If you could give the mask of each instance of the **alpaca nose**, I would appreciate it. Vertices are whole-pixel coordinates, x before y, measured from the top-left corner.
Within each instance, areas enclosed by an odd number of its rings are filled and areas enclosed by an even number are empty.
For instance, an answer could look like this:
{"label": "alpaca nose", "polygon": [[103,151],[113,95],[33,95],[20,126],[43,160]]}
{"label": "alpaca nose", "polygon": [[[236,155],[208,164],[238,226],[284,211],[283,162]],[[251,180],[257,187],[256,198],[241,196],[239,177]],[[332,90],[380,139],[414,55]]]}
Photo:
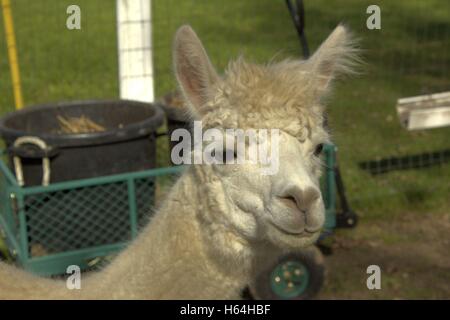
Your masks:
{"label": "alpaca nose", "polygon": [[318,189],[314,187],[306,187],[302,188],[298,187],[293,187],[288,189],[284,192],[282,198],[284,203],[285,203],[292,207],[294,206],[304,213],[307,213],[312,205],[320,198],[320,193]]}

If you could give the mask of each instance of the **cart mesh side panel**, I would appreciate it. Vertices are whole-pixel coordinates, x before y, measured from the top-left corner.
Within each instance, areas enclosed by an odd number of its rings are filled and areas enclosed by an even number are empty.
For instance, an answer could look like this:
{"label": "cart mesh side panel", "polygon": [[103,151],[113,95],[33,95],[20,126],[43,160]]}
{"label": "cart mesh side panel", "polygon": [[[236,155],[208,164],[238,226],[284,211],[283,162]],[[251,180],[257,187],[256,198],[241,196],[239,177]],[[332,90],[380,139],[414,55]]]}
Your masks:
{"label": "cart mesh side panel", "polygon": [[[126,181],[120,181],[111,183],[30,195],[25,197],[25,211],[28,239],[29,256],[34,257],[128,241],[132,238],[131,233],[130,206],[128,185]],[[144,211],[145,206],[151,207],[153,200],[153,179],[145,178],[136,187],[136,196],[139,201],[138,212]]]}
{"label": "cart mesh side panel", "polygon": [[[17,199],[14,194],[12,199],[9,190],[8,192],[9,183],[5,175],[0,173],[0,217],[1,217],[0,221],[2,221],[6,224],[2,228],[9,228],[10,231],[15,240],[19,240],[19,236],[18,229],[19,224],[17,212]],[[2,226],[0,224],[0,230]]]}
{"label": "cart mesh side panel", "polygon": [[138,222],[138,227],[142,227],[145,226],[151,216],[154,212],[154,208],[155,182],[155,178],[151,177],[147,178],[141,178],[135,180],[136,199],[136,203]]}
{"label": "cart mesh side panel", "polygon": [[9,202],[9,197],[7,193],[7,184],[6,177],[2,174],[0,174],[0,214],[2,218],[6,221],[10,219],[7,219],[7,213],[9,212],[8,208]]}

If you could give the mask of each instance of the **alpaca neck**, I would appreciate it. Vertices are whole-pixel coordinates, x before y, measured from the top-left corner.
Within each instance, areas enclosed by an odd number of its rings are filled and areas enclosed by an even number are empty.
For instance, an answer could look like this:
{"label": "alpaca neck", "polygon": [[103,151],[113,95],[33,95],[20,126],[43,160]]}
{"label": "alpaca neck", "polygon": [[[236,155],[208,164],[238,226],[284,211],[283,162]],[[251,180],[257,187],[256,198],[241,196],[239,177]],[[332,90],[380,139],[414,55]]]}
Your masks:
{"label": "alpaca neck", "polygon": [[228,230],[222,225],[212,222],[205,223],[201,217],[210,216],[216,212],[204,212],[210,209],[208,203],[213,195],[204,193],[205,181],[198,182],[198,176],[194,175],[195,168],[189,168],[174,186],[164,204],[154,216],[135,241],[98,275],[93,277],[90,286],[95,295],[116,298],[148,298],[152,299],[195,298],[238,298],[239,292],[247,283],[250,259],[245,243],[240,237]]}

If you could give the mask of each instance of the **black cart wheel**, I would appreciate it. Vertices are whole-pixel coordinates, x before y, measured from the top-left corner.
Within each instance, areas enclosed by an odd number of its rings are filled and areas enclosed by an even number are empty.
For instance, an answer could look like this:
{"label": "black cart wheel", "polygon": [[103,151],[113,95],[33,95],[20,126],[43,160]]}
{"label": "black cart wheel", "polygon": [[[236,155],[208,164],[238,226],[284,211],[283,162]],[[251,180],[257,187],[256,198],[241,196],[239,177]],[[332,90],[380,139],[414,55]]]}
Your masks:
{"label": "black cart wheel", "polygon": [[318,293],[323,284],[325,269],[323,256],[319,249],[315,246],[311,247],[283,255],[273,264],[259,275],[250,286],[250,293],[256,299],[284,300],[289,299],[299,300],[304,299],[311,299]]}

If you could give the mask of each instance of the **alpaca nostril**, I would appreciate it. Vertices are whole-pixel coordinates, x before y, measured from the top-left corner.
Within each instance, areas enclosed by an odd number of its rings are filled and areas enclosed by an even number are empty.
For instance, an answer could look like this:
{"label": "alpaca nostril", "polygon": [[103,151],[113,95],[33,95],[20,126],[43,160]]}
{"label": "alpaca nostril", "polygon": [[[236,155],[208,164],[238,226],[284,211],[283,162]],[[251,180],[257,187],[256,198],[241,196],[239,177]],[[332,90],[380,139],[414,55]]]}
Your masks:
{"label": "alpaca nostril", "polygon": [[283,203],[284,204],[288,207],[295,210],[300,210],[300,208],[298,206],[297,202],[295,198],[291,196],[283,196],[285,197],[280,197],[280,199]]}
{"label": "alpaca nostril", "polygon": [[317,189],[312,187],[307,187],[309,188],[304,189],[301,195],[300,202],[300,206],[301,208],[305,208],[305,210],[309,209],[314,202],[320,198],[320,193]]}

